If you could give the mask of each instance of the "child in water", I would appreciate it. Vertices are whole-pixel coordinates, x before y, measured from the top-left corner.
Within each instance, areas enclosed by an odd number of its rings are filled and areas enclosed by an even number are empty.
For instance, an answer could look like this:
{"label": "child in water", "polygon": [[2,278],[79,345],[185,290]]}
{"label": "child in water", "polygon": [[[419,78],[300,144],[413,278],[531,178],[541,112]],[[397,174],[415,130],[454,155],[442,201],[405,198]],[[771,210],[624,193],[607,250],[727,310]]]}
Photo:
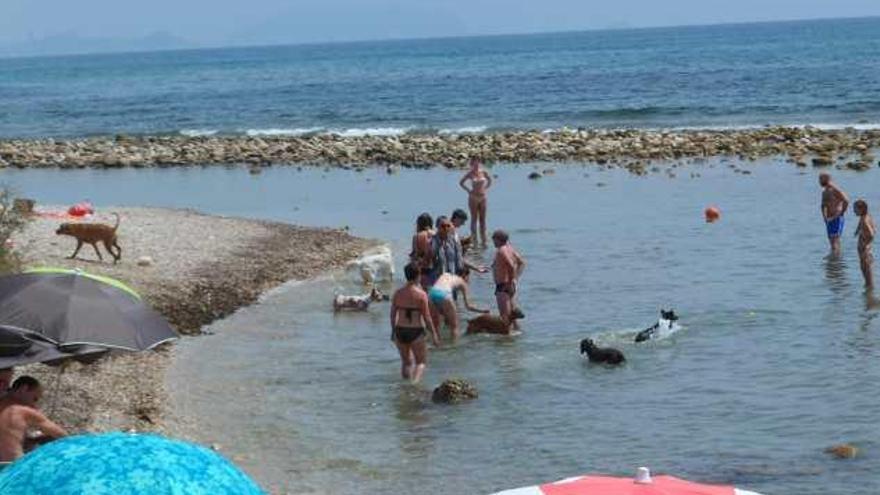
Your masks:
{"label": "child in water", "polygon": [[866,289],[873,289],[873,276],[872,271],[873,263],[872,244],[875,234],[875,226],[872,218],[868,211],[868,205],[863,199],[859,199],[854,203],[853,208],[854,212],[859,218],[859,223],[855,234],[858,238],[858,252],[860,260],[860,266],[864,277]]}

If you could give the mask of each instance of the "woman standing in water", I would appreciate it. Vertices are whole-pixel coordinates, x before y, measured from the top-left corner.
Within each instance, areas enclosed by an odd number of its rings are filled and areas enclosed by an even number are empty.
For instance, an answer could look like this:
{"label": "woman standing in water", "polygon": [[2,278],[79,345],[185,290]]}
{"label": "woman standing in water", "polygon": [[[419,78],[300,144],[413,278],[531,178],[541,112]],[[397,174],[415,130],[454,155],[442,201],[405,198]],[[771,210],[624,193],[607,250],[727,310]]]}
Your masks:
{"label": "woman standing in water", "polygon": [[[487,241],[486,214],[487,206],[487,192],[493,183],[490,174],[482,168],[482,164],[478,158],[475,157],[470,160],[470,169],[460,181],[460,185],[464,190],[468,192],[468,201],[471,217],[471,236],[475,245],[477,241],[477,225],[479,222],[479,237],[482,247],[487,247]],[[468,187],[468,181],[470,181],[470,187]]]}
{"label": "woman standing in water", "polygon": [[422,288],[426,290],[434,283],[430,275],[433,269],[433,264],[434,256],[432,250],[432,239],[434,235],[433,226],[433,220],[430,214],[423,213],[417,217],[416,226],[416,233],[412,239],[412,250],[410,254],[410,260],[420,271],[422,275],[420,281]]}
{"label": "woman standing in water", "polygon": [[427,363],[427,347],[425,341],[426,326],[430,333],[435,346],[439,346],[439,334],[432,322],[427,294],[419,285],[420,270],[411,262],[404,267],[406,284],[395,292],[391,300],[390,321],[392,330],[391,339],[399,351],[401,362],[401,376],[415,383],[420,382]]}

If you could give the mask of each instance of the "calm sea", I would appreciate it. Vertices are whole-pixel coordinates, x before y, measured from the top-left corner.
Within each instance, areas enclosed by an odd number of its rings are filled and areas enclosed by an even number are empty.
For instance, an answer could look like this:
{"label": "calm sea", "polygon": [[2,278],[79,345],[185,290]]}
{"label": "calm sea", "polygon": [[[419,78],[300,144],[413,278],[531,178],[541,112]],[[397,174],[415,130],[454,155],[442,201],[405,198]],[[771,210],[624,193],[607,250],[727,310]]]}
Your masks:
{"label": "calm sea", "polygon": [[[457,346],[432,353],[423,386],[401,384],[397,353],[389,340],[388,304],[376,303],[367,314],[332,314],[333,294],[363,291],[341,275],[290,285],[211,327],[215,335],[181,341],[169,380],[175,408],[197,424],[189,433],[202,442],[217,445],[276,494],[479,494],[591,472],[631,475],[638,466],[705,481],[729,482],[770,495],[876,495],[880,486],[880,407],[880,318],[863,292],[850,216],[841,263],[826,263],[827,242],[818,210],[819,191],[815,175],[785,164],[760,162],[749,165],[752,175],[735,174],[724,161],[677,168],[676,180],[659,173],[644,178],[572,164],[537,182],[526,178],[532,166],[499,166],[489,201],[489,227],[505,227],[530,263],[522,281],[523,334],[517,338],[465,337]],[[102,171],[8,170],[3,177],[40,203],[69,203],[88,197],[101,209],[116,204],[192,207],[215,213],[278,219],[301,224],[352,227],[356,234],[387,240],[402,264],[418,212],[445,213],[466,204],[466,195],[457,187],[458,172],[436,169],[388,176],[382,169],[358,172],[274,167],[252,176],[243,168],[210,168]],[[451,375],[467,378],[479,387],[480,399],[458,406],[433,405],[429,389]],[[675,307],[685,328],[668,341],[634,345],[633,333],[653,323],[660,307]],[[578,353],[578,342],[587,335],[624,351],[629,362],[618,370],[586,364]],[[852,196],[880,202],[880,173],[839,172],[838,181]],[[823,448],[847,441],[860,446],[863,456],[847,462],[829,458]],[[488,277],[474,277],[474,296],[479,304],[491,304],[493,288]],[[723,216],[718,224],[704,224],[701,211],[709,203],[719,204]],[[475,262],[488,261],[491,252],[477,253]]]}
{"label": "calm sea", "polygon": [[[533,166],[500,166],[489,202],[489,228],[505,227],[530,263],[521,288],[525,332],[517,338],[466,337],[457,346],[433,353],[423,386],[401,384],[396,353],[388,339],[387,305],[377,304],[367,314],[333,316],[329,306],[334,293],[360,290],[342,275],[288,286],[213,326],[214,336],[182,341],[169,381],[176,409],[198,420],[193,437],[217,445],[275,493],[311,494],[408,493],[483,493],[590,472],[628,474],[641,465],[695,479],[734,483],[772,495],[877,494],[878,488],[880,349],[877,302],[863,293],[849,221],[842,262],[828,263],[815,174],[767,160],[749,164],[752,175],[734,174],[725,158],[678,168],[676,180],[659,173],[640,178],[615,170],[563,165],[539,182],[525,179]],[[570,126],[703,127],[757,126],[769,123],[875,126],[880,122],[880,19],[439,40],[0,60],[0,136],[75,136],[118,133],[171,134],[256,134],[458,132]],[[351,225],[355,234],[388,240],[401,264],[417,213],[445,214],[467,203],[454,171],[355,172],[273,167],[256,176],[239,167],[157,170],[6,170],[3,179],[40,203],[68,204],[88,197],[100,208],[116,204],[192,207],[211,212],[326,226]],[[436,406],[427,398],[431,387],[450,375],[471,379],[482,391],[479,400],[456,407]],[[636,346],[632,333],[652,323],[663,306],[677,309],[685,329],[668,341]],[[585,364],[578,354],[578,341],[587,336],[624,350],[630,362],[619,370]],[[851,193],[877,205],[880,175],[839,172],[839,182]],[[821,450],[840,441],[856,443],[865,455],[852,461],[832,461]],[[701,210],[712,202],[722,207],[723,219],[713,226],[702,223]],[[476,277],[474,295],[484,305],[493,299],[490,280]]]}
{"label": "calm sea", "polygon": [[865,19],[586,32],[557,34],[204,50],[44,58],[0,59],[0,137],[79,136],[122,133],[207,135],[218,134],[287,135],[333,132],[345,135],[491,131],[507,129],[552,129],[562,127],[727,127],[796,124],[880,126],[880,18]]}

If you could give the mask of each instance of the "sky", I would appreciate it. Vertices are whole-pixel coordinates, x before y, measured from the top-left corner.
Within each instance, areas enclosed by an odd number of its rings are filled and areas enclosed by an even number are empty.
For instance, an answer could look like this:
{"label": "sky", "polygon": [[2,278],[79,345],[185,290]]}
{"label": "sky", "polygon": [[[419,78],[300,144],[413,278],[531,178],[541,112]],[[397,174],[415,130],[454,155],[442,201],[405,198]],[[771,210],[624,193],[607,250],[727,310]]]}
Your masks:
{"label": "sky", "polygon": [[41,46],[47,50],[58,49],[57,45],[77,39],[125,40],[149,38],[145,43],[185,44],[195,47],[272,44],[519,33],[597,29],[845,17],[880,16],[880,0],[373,0],[159,0],[141,1],[111,0],[0,0],[0,46],[23,48]]}

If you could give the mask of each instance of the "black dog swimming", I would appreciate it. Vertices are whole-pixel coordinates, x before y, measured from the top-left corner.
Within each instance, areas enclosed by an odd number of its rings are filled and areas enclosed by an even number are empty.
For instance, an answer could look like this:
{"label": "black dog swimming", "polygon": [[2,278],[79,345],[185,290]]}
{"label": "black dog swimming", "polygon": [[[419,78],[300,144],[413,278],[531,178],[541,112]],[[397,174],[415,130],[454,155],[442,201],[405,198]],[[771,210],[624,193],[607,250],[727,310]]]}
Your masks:
{"label": "black dog swimming", "polygon": [[587,338],[582,340],[580,344],[581,354],[586,354],[588,357],[590,362],[599,363],[604,363],[613,365],[617,365],[625,362],[625,358],[622,352],[613,348],[603,348],[597,347],[591,339]]}
{"label": "black dog swimming", "polygon": [[677,326],[676,322],[679,318],[672,309],[668,311],[661,309],[660,314],[660,319],[652,326],[637,333],[635,337],[635,342],[637,343],[666,336],[674,332]]}

